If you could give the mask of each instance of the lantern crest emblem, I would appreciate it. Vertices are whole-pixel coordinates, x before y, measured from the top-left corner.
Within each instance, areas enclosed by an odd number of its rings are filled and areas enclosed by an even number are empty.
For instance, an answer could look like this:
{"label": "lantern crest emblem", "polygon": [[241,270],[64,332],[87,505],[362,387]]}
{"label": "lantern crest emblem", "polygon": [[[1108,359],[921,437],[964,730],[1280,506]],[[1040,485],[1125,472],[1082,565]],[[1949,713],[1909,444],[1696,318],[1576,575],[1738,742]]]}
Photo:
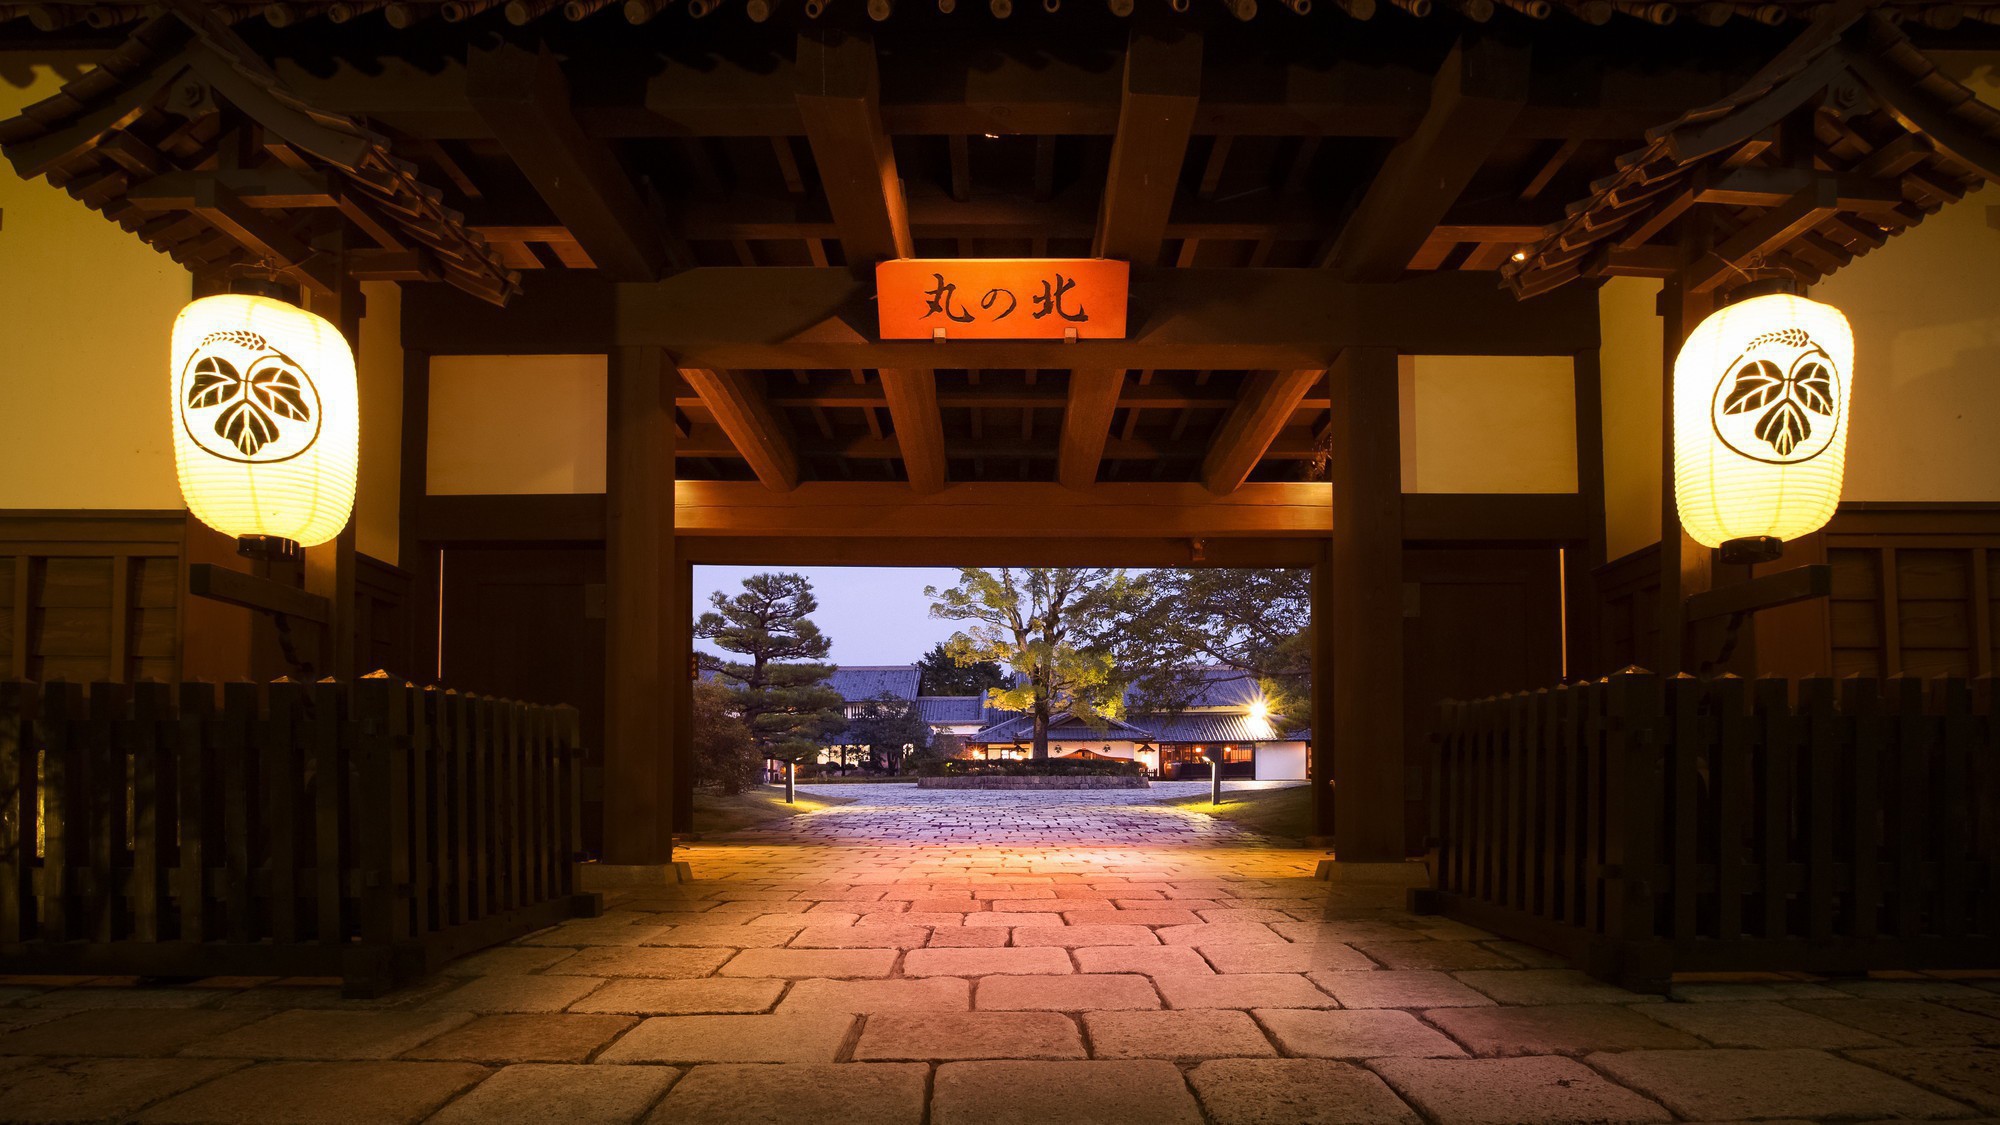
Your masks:
{"label": "lantern crest emblem", "polygon": [[1711,423],[1718,438],[1738,455],[1771,464],[1799,464],[1823,454],[1834,439],[1843,392],[1842,375],[1834,359],[1803,328],[1789,327],[1752,337],[1741,354],[1723,369],[1712,397]]}
{"label": "lantern crest emblem", "polygon": [[318,391],[305,369],[255,331],[213,331],[200,340],[182,369],[176,400],[182,426],[190,439],[211,455],[251,465],[289,460],[311,448],[319,436],[321,412]]}

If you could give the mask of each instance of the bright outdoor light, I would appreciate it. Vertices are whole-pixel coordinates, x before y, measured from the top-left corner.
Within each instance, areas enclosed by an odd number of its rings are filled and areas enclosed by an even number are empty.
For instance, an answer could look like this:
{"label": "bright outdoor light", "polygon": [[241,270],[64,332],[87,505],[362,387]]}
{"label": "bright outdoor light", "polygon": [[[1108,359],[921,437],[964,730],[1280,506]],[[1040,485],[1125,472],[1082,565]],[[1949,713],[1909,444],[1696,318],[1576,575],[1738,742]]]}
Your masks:
{"label": "bright outdoor light", "polygon": [[237,293],[196,299],[182,310],[173,329],[170,354],[172,406],[177,469],[182,492],[191,511],[205,524],[242,541],[285,541],[306,547],[333,539],[348,521],[355,495],[358,449],[358,402],[354,359],[345,337],[328,321],[281,299]]}
{"label": "bright outdoor light", "polygon": [[1269,704],[1264,698],[1258,697],[1251,702],[1249,708],[1249,718],[1255,722],[1264,722],[1269,716]]}
{"label": "bright outdoor light", "polygon": [[1840,499],[1848,422],[1854,340],[1847,320],[1836,308],[1787,293],[1772,293],[1746,299],[1717,310],[1694,330],[1676,360],[1673,377],[1675,495],[1681,521],[1690,536],[1707,547],[1723,547],[1725,562],[1765,561],[1777,557],[1781,542],[1815,532],[1829,521]]}

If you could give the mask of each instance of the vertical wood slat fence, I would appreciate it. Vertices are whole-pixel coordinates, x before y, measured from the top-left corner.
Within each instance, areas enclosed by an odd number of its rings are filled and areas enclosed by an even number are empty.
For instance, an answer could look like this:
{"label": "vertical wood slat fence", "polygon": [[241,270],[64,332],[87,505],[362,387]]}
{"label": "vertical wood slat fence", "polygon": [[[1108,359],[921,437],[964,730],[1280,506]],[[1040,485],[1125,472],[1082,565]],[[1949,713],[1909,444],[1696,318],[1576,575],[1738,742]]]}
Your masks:
{"label": "vertical wood slat fence", "polygon": [[174,977],[229,975],[339,976],[350,995],[374,995],[431,971],[448,959],[576,915],[597,913],[598,896],[576,893],[572,860],[579,849],[579,725],[576,711],[417,687],[377,675],[349,683],[132,684],[0,681],[0,973],[98,973]]}
{"label": "vertical wood slat fence", "polygon": [[2000,680],[1665,678],[1632,669],[1596,682],[1443,705],[1432,796],[1432,886],[1413,895],[1414,904],[1558,952],[1597,976],[1648,990],[1663,989],[1673,972],[1800,970],[1833,973],[1891,969],[2000,967]]}

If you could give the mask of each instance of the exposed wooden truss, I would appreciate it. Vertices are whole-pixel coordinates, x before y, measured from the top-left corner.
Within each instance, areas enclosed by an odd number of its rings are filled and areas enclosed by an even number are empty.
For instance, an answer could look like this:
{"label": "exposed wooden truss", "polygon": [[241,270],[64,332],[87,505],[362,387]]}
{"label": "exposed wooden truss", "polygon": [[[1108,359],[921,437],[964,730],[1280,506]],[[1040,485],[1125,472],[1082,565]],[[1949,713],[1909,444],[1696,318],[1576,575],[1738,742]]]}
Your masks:
{"label": "exposed wooden truss", "polygon": [[[670,11],[670,0],[568,0],[347,0],[280,0],[274,3],[243,3],[223,6],[228,19],[283,29],[307,27],[318,20],[335,25],[380,20],[379,26],[398,31],[439,23],[497,27],[575,23],[648,24]],[[1734,21],[1769,26],[1809,18],[1813,4],[1657,0],[1647,3],[1613,3],[1608,0],[1551,0],[1546,4],[1509,0],[1501,4],[1395,5],[1395,17],[1483,25],[1495,20],[1531,26],[1557,16],[1590,27],[1629,20],[1656,26],[1670,26],[1681,20],[1716,28]],[[40,31],[107,30],[142,20],[150,6],[142,0],[44,0],[0,4],[0,20],[17,20]],[[1911,20],[1933,29],[1949,31],[1969,22],[2000,23],[2000,12],[1983,3],[1944,4],[1931,0],[1890,0]],[[1378,7],[1356,0],[1327,4],[1324,17],[1331,27],[1373,20]],[[764,23],[782,9],[774,0],[750,0],[728,15],[752,23]],[[1012,16],[1011,4],[971,6],[965,18],[1003,20]],[[680,19],[703,19],[724,5],[700,0],[679,9]],[[1225,7],[1234,20],[1256,20],[1260,7],[1234,0]],[[899,14],[896,4],[880,2],[867,6],[868,17],[879,22]],[[1108,7],[1113,16],[1131,17],[1136,5],[1115,2]],[[825,4],[806,4],[802,11],[810,21],[821,18]],[[934,3],[912,7],[949,13],[957,7]],[[1304,16],[1311,7],[1287,6],[1291,14]]]}
{"label": "exposed wooden truss", "polygon": [[[1509,286],[1522,295],[1541,293],[1578,278],[1626,274],[1668,276],[1684,270],[1686,291],[1698,294],[1773,274],[1815,282],[2000,174],[2000,112],[1939,71],[1883,15],[1853,1],[1834,6],[1749,85],[1649,132],[1647,146],[1619,157],[1615,172],[1592,183],[1592,194],[1502,269]],[[1695,220],[1713,246],[1684,261],[1680,226]]]}
{"label": "exposed wooden truss", "polygon": [[375,244],[352,252],[392,275],[445,281],[490,301],[503,302],[518,289],[518,277],[409,162],[392,153],[390,141],[344,115],[322,111],[288,90],[263,61],[205,6],[181,3],[147,23],[91,72],[0,126],[0,149],[22,177],[43,177],[192,270],[216,271],[233,263],[261,263],[325,295],[340,283],[337,264],[312,244],[345,224]]}

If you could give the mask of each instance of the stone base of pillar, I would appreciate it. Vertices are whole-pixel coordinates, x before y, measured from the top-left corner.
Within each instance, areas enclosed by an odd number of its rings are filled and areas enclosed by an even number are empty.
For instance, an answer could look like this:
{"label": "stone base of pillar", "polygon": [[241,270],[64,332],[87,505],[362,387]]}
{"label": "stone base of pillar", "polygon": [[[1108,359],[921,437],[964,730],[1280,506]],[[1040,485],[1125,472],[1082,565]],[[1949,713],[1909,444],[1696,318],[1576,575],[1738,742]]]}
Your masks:
{"label": "stone base of pillar", "polygon": [[674,861],[663,864],[620,864],[586,863],[576,865],[577,884],[580,890],[597,892],[646,889],[694,882],[689,863],[682,861]]}
{"label": "stone base of pillar", "polygon": [[1427,887],[1431,881],[1427,866],[1421,859],[1399,862],[1343,862],[1336,860],[1320,860],[1316,868],[1314,878],[1338,884],[1384,887]]}

